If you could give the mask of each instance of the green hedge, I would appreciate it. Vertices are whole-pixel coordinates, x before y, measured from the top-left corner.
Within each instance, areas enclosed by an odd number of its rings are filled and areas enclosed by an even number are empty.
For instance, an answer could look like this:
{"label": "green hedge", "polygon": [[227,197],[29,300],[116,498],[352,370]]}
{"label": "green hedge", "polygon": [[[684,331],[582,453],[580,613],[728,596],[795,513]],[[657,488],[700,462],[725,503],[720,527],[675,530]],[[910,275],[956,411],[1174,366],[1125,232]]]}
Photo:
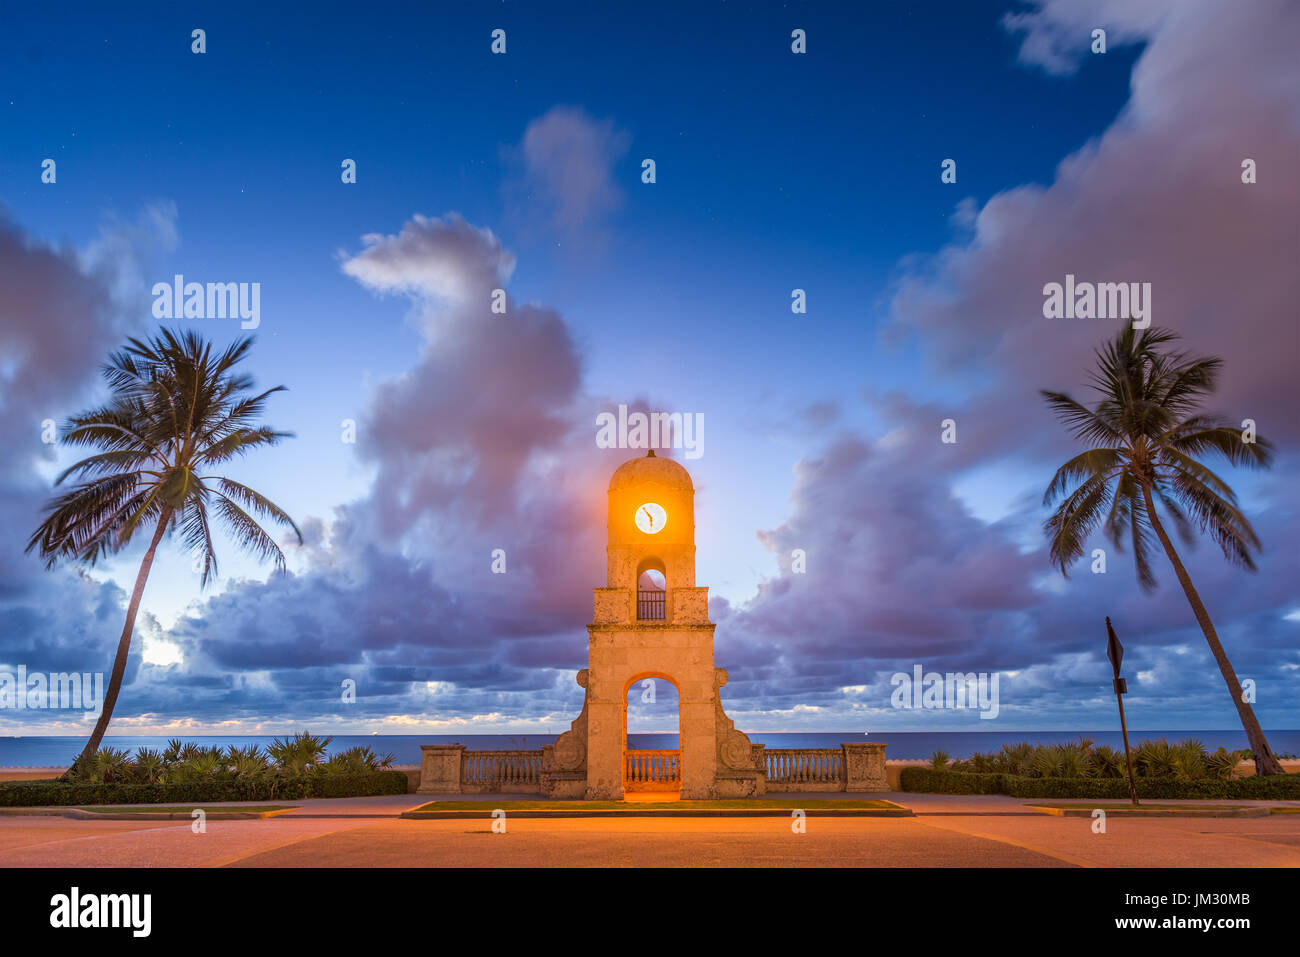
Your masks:
{"label": "green hedge", "polygon": [[967,772],[943,771],[918,766],[902,768],[900,775],[900,786],[902,791],[961,794],[1006,794],[1003,774],[980,774]]}
{"label": "green hedge", "polygon": [[311,774],[288,778],[265,777],[248,780],[225,780],[164,784],[72,784],[49,780],[0,782],[0,807],[67,806],[106,804],[126,804],[130,805],[238,801],[292,800],[310,798],[333,798],[407,793],[408,779],[404,772],[391,769],[354,774]]}
{"label": "green hedge", "polygon": [[[1001,794],[1025,798],[1069,798],[1124,799],[1129,797],[1127,778],[1032,778],[1012,775],[943,771],[920,767],[907,767],[900,772],[900,786],[903,791],[960,794]],[[1254,776],[1235,780],[1159,778],[1136,778],[1139,798],[1173,799],[1300,800],[1300,775],[1290,774],[1265,777]]]}

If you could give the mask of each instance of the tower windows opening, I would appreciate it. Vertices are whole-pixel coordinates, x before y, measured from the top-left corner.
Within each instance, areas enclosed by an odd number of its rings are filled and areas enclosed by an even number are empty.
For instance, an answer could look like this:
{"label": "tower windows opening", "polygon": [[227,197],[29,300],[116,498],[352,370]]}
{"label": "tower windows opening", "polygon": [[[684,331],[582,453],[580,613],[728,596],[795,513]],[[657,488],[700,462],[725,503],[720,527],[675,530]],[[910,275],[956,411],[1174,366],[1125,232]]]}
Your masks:
{"label": "tower windows opening", "polygon": [[661,569],[651,567],[639,572],[637,588],[637,620],[648,621],[660,621],[666,619],[666,579]]}

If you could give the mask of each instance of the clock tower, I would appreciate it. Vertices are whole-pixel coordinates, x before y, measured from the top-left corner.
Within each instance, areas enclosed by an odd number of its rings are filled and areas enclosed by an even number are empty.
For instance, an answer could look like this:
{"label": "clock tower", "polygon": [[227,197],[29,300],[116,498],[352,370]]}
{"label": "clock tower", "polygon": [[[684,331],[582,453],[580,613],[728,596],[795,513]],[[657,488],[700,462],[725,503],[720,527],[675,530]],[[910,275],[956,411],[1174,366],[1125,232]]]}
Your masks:
{"label": "clock tower", "polygon": [[[725,714],[720,694],[728,673],[714,665],[713,635],[715,626],[708,618],[707,589],[695,583],[694,486],[684,466],[651,452],[625,462],[615,471],[609,483],[605,586],[594,588],[594,613],[589,632],[589,666],[576,676],[586,693],[581,715],[554,745],[543,749],[543,791],[554,797],[620,800],[641,755],[654,754],[655,773],[664,790],[679,790],[684,800],[751,796],[763,792],[763,780],[752,745]],[[627,744],[627,694],[632,685],[648,678],[667,680],[677,687],[679,706],[679,753],[629,751]],[[662,584],[646,589],[653,572],[662,577]]]}

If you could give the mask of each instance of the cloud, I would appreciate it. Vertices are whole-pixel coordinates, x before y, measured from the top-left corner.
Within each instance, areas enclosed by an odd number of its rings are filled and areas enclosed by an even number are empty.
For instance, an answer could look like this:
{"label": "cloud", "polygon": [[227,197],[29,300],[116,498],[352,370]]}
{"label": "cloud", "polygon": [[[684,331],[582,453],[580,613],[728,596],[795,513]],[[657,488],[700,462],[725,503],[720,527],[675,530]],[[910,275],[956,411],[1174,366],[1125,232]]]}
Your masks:
{"label": "cloud", "polygon": [[[76,567],[60,566],[47,572],[38,556],[22,551],[51,494],[47,474],[54,461],[54,446],[41,442],[44,421],[59,423],[93,397],[103,356],[144,327],[149,312],[139,284],[131,280],[143,274],[142,259],[153,248],[170,248],[175,238],[175,207],[165,204],[147,208],[136,222],[109,221],[87,250],[61,249],[42,243],[11,220],[0,219],[0,353],[0,446],[5,450],[0,469],[0,555],[0,664],[23,665],[34,671],[102,671],[118,643],[124,612],[124,593],[115,583],[98,581]],[[139,655],[132,655],[128,670],[134,674]]]}
{"label": "cloud", "polygon": [[[1079,33],[1080,23],[1111,23],[1147,44],[1133,71],[1131,99],[1109,130],[1062,161],[1050,185],[1026,184],[997,194],[978,211],[971,240],[952,245],[902,277],[892,304],[895,329],[919,336],[936,375],[971,384],[978,397],[962,410],[967,421],[988,432],[979,447],[992,450],[997,432],[1023,447],[1060,434],[1039,403],[1024,401],[1040,388],[1077,389],[1093,347],[1119,329],[1116,320],[1050,320],[1042,317],[1043,286],[1073,273],[1080,281],[1151,282],[1154,324],[1180,332],[1188,349],[1223,356],[1225,369],[1217,404],[1231,419],[1254,418],[1273,438],[1300,439],[1300,417],[1293,382],[1295,321],[1300,275],[1285,259],[1300,241],[1300,187],[1290,172],[1300,166],[1300,78],[1287,37],[1300,30],[1300,7],[1268,2],[1231,6],[1191,2],[1173,4],[1046,4],[1012,23],[1026,33],[1021,57],[1040,64]],[[1259,165],[1259,183],[1241,183],[1241,162],[1249,157]]]}
{"label": "cloud", "polygon": [[[890,711],[888,675],[921,664],[929,671],[1017,673],[1004,680],[1002,728],[1068,721],[1061,710],[1079,706],[1083,720],[1104,721],[1113,702],[1098,693],[1108,679],[1103,616],[1113,617],[1129,650],[1125,665],[1135,670],[1162,661],[1162,681],[1143,690],[1138,710],[1150,722],[1181,713],[1215,713],[1231,724],[1233,710],[1190,608],[1170,574],[1154,597],[1139,591],[1129,557],[1098,541],[1107,551],[1107,571],[1094,575],[1085,561],[1065,580],[1049,567],[1037,501],[1028,501],[991,525],[977,520],[951,489],[952,472],[939,463],[937,429],[905,430],[888,446],[844,434],[798,464],[789,517],[778,527],[757,533],[781,568],[745,606],[713,601],[718,660],[732,672],[726,696],[757,716],[804,703],[824,708],[811,727],[851,727],[857,709],[884,709],[872,717],[873,727],[902,726],[914,715]],[[1295,623],[1283,621],[1300,568],[1300,555],[1287,544],[1300,535],[1300,515],[1283,505],[1251,509],[1269,561],[1266,574],[1248,575],[1227,565],[1209,542],[1182,556],[1208,605],[1240,675],[1254,676],[1269,691],[1260,698],[1260,713],[1278,726],[1295,680],[1285,669],[1295,659]],[[805,571],[795,572],[790,559],[795,548],[804,551]],[[840,688],[862,686],[850,699]]]}
{"label": "cloud", "polygon": [[1177,14],[1176,6],[1168,2],[1133,2],[1129,0],[1037,0],[1029,11],[1007,13],[1003,18],[1003,25],[1011,34],[1024,34],[1018,56],[1022,63],[1039,67],[1054,75],[1066,75],[1077,70],[1080,60],[1090,54],[1093,29],[1105,29],[1108,51],[1122,45],[1142,42],[1158,30],[1166,19]]}
{"label": "cloud", "polygon": [[[583,625],[591,619],[591,588],[603,579],[605,491],[610,473],[629,453],[595,447],[595,410],[611,404],[582,392],[582,359],[565,320],[555,310],[508,299],[504,316],[491,311],[491,290],[507,282],[515,260],[493,233],[452,214],[439,218],[414,216],[394,235],[366,235],[360,251],[342,258],[341,270],[378,294],[404,294],[412,300],[408,318],[422,335],[422,346],[409,369],[380,383],[358,425],[356,453],[375,469],[369,493],[337,509],[329,521],[305,521],[304,569],[298,574],[233,584],[160,637],[181,647],[186,664],[163,683],[151,669],[132,694],[154,702],[159,716],[239,716],[263,722],[279,712],[324,728],[401,714],[428,727],[478,713],[518,726],[549,720],[558,727],[557,710],[578,713],[582,695],[572,676],[586,662]],[[358,704],[344,707],[338,689],[348,677],[358,683]],[[504,551],[506,574],[493,574],[493,552]]]}
{"label": "cloud", "polygon": [[624,193],[614,179],[614,165],[626,155],[631,137],[608,120],[597,120],[578,107],[556,106],[529,123],[519,144],[505,152],[507,160],[516,167],[516,176],[507,187],[517,206],[561,233],[573,234],[597,228],[623,205]]}
{"label": "cloud", "polygon": [[500,241],[490,230],[472,227],[456,214],[450,214],[445,219],[429,218],[416,214],[397,235],[368,234],[362,238],[363,251],[342,261],[343,271],[371,290],[382,293],[404,293],[414,297],[450,301],[462,307],[469,306],[476,296],[483,305],[487,303],[492,290],[501,286],[508,280],[515,266],[514,256],[503,249]]}
{"label": "cloud", "polygon": [[[926,261],[908,260],[892,302],[893,335],[915,336],[936,378],[963,399],[926,401],[914,395],[865,393],[886,436],[847,435],[808,455],[798,469],[789,519],[759,536],[783,568],[746,607],[716,603],[719,657],[736,662],[729,691],[743,703],[809,702],[846,716],[888,701],[887,674],[920,661],[939,670],[1018,671],[1004,687],[1003,727],[1105,714],[1113,703],[1095,695],[1107,678],[1099,616],[1121,622],[1133,667],[1152,672],[1137,708],[1176,725],[1179,713],[1234,723],[1232,706],[1181,591],[1166,569],[1157,595],[1144,597],[1135,586],[1129,558],[1110,550],[1106,575],[1092,575],[1084,562],[1067,581],[1050,569],[1039,525],[1045,513],[1033,499],[1023,500],[990,526],[976,520],[952,488],[971,469],[998,464],[1045,482],[1072,446],[1037,395],[1043,387],[1077,392],[1092,364],[1092,348],[1119,330],[1114,320],[1044,320],[1042,286],[1072,273],[1081,280],[1152,282],[1155,324],[1179,331],[1188,350],[1222,356],[1226,365],[1216,405],[1229,419],[1254,418],[1285,450],[1275,472],[1255,482],[1246,508],[1264,542],[1264,569],[1253,576],[1227,566],[1211,543],[1183,555],[1239,670],[1268,687],[1258,707],[1266,722],[1284,722],[1282,703],[1294,693],[1295,627],[1283,619],[1300,565],[1294,546],[1300,523],[1291,504],[1300,412],[1294,386],[1296,302],[1300,302],[1300,273],[1286,260],[1300,241],[1300,190],[1290,171],[1300,167],[1300,77],[1291,40],[1300,30],[1300,7],[1275,3],[1236,5],[1048,2],[1005,21],[1022,38],[1021,61],[1060,74],[1076,69],[1092,25],[1108,28],[1111,42],[1143,43],[1129,104],[1106,132],[1063,160],[1050,184],[1025,184],[998,194],[978,209],[958,203],[954,221],[970,231]],[[1248,156],[1270,174],[1252,186],[1241,183],[1241,161]],[[951,416],[959,424],[957,445],[939,443],[939,422]],[[807,551],[807,574],[791,574],[788,556],[795,547]],[[868,689],[846,699],[841,685]]]}

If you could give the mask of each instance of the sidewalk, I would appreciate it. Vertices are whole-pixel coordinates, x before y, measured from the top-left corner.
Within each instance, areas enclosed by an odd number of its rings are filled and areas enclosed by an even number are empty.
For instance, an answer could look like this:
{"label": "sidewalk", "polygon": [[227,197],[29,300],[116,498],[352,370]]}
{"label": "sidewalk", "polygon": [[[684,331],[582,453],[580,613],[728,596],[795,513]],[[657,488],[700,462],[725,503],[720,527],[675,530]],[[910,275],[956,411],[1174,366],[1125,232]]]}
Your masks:
{"label": "sidewalk", "polygon": [[[884,800],[909,808],[918,816],[1037,816],[1042,813],[1030,809],[1029,805],[1048,803],[1087,803],[1089,799],[1056,798],[1052,799],[1022,798],[999,795],[958,795],[892,791],[855,793],[835,792],[800,792],[769,794],[751,800],[796,806],[801,802]],[[169,802],[175,805],[189,803],[211,809],[236,808],[241,806],[292,805],[301,808],[291,813],[292,818],[396,818],[403,812],[433,801],[477,802],[489,805],[520,801],[538,802],[536,793],[501,793],[472,794],[409,794],[345,798],[284,799],[235,802]],[[1145,804],[1279,806],[1300,807],[1300,800],[1280,801],[1209,799],[1148,799]],[[670,796],[638,792],[627,800],[630,806],[645,801],[672,800]],[[24,809],[0,808],[0,819],[15,816]],[[1123,802],[1116,798],[1096,801],[1100,807]],[[86,805],[84,807],[109,807],[113,805]],[[816,816],[815,807],[808,814]]]}

